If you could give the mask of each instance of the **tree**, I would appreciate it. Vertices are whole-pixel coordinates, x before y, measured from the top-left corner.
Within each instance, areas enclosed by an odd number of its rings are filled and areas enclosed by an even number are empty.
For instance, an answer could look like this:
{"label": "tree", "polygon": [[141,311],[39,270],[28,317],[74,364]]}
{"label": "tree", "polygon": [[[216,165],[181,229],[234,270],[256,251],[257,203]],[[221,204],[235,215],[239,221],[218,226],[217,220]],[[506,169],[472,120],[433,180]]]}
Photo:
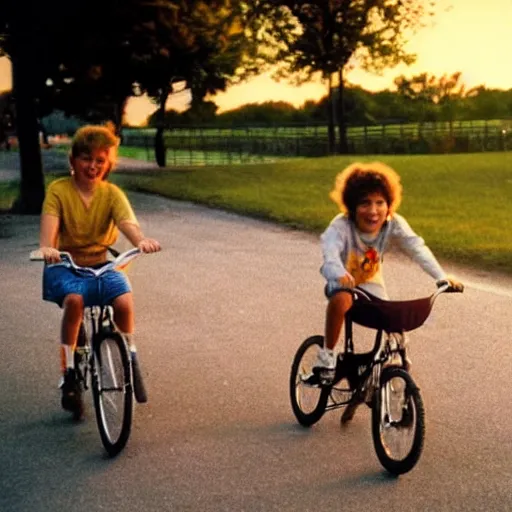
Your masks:
{"label": "tree", "polygon": [[154,11],[143,23],[144,30],[139,31],[133,46],[142,71],[138,82],[140,89],[148,94],[158,106],[156,118],[157,130],[155,138],[157,161],[160,166],[165,166],[165,149],[163,145],[163,132],[165,125],[165,106],[176,82],[182,82],[190,89],[192,98],[190,117],[204,117],[209,108],[200,105],[208,95],[224,89],[231,82],[247,76],[256,70],[255,64],[258,45],[252,37],[264,21],[261,12],[255,8],[255,4],[230,0],[174,1],[156,0],[153,4]]}
{"label": "tree", "polygon": [[507,91],[495,89],[490,89],[480,85],[471,95],[465,97],[462,103],[464,111],[464,115],[466,119],[471,119],[486,120],[512,117],[512,89]]}
{"label": "tree", "polygon": [[13,105],[12,95],[10,91],[5,91],[0,93],[0,150],[3,146],[6,150],[10,150],[9,136],[12,135],[15,125],[15,119]]}
{"label": "tree", "polygon": [[344,109],[345,70],[356,63],[362,68],[376,73],[402,62],[409,64],[414,61],[414,56],[406,52],[404,48],[408,34],[420,26],[424,17],[431,13],[436,0],[317,0],[313,1],[273,0],[272,4],[289,10],[297,21],[297,29],[284,34],[283,46],[278,56],[283,63],[281,73],[290,76],[298,73],[299,80],[307,80],[318,73],[331,84],[332,74],[338,74],[338,108],[339,148],[341,153],[347,152],[346,127]]}
{"label": "tree", "polygon": [[20,2],[11,1],[6,4],[5,9],[0,17],[0,27],[10,29],[10,37],[6,42],[4,34],[2,42],[8,43],[8,47],[14,49],[10,53],[12,65],[12,76],[16,117],[16,126],[20,151],[21,178],[20,183],[20,193],[14,205],[14,210],[24,213],[39,213],[44,197],[44,184],[42,172],[42,164],[39,143],[39,134],[36,109],[36,83],[31,80],[34,70],[37,70],[37,58],[33,50],[37,37],[35,11],[22,12],[24,5]]}
{"label": "tree", "polygon": [[420,122],[441,120],[449,122],[450,135],[453,135],[453,122],[463,103],[464,98],[471,98],[479,93],[480,88],[466,89],[465,85],[461,83],[461,72],[456,72],[451,75],[444,75],[439,78],[428,73],[424,73],[408,78],[402,75],[396,78],[394,82],[397,88],[397,95],[412,103],[414,110],[417,114],[416,120]]}
{"label": "tree", "polygon": [[[39,141],[40,121],[42,117],[59,107],[67,113],[86,113],[90,107],[99,105],[107,99],[112,98],[122,104],[131,93],[126,84],[130,82],[121,72],[108,81],[102,72],[108,59],[112,62],[121,42],[116,45],[109,45],[120,32],[114,31],[117,1],[113,0],[77,0],[70,2],[63,0],[50,0],[46,2],[4,0],[0,14],[0,55],[8,55],[12,64],[13,92],[16,114],[16,124],[20,153],[21,180],[19,196],[15,203],[15,209],[22,213],[39,213],[44,197],[44,183]],[[126,26],[122,25],[121,33],[127,33]],[[113,84],[121,84],[121,93]]]}
{"label": "tree", "polygon": [[437,109],[434,99],[438,91],[436,82],[437,78],[426,73],[422,73],[409,79],[402,75],[396,78],[394,82],[397,89],[397,94],[413,105],[414,112],[420,115],[414,120],[419,121],[420,125],[425,122],[434,122],[437,118]]}
{"label": "tree", "polygon": [[195,103],[201,101],[206,94],[224,88],[229,77],[235,74],[242,57],[250,54],[254,46],[248,44],[244,27],[254,26],[256,17],[246,15],[249,11],[246,3],[227,0],[122,0],[49,0],[45,2],[4,0],[0,14],[0,55],[8,55],[12,61],[14,95],[18,121],[17,125],[20,150],[21,172],[20,196],[16,206],[20,212],[39,213],[44,197],[44,184],[38,136],[39,118],[55,109],[96,122],[109,119],[119,126],[126,101],[129,96],[146,92],[164,106],[175,78],[183,79],[192,90]]}

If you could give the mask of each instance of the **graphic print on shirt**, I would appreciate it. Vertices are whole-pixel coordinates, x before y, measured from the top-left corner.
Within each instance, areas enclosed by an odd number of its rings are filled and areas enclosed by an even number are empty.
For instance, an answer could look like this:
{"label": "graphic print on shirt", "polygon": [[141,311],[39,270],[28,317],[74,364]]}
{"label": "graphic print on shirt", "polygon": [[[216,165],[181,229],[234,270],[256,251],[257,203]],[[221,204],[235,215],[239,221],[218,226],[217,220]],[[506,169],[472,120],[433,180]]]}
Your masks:
{"label": "graphic print on shirt", "polygon": [[356,285],[371,281],[379,273],[380,265],[380,258],[376,248],[370,247],[363,253],[355,249],[353,249],[349,252],[345,266],[348,272],[354,277]]}

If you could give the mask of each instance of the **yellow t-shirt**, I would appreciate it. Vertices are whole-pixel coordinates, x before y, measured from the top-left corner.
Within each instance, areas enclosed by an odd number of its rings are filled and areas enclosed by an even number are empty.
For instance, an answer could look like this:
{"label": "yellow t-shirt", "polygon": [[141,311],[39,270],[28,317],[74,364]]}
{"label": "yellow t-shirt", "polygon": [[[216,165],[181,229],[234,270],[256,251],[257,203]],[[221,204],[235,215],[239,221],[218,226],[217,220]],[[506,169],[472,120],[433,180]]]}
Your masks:
{"label": "yellow t-shirt", "polygon": [[95,190],[89,206],[86,206],[74,185],[70,177],[54,180],[48,187],[42,209],[42,213],[59,217],[60,221],[58,245],[58,249],[62,251],[69,251],[76,263],[82,266],[89,266],[101,263],[106,260],[106,247],[114,244],[117,240],[119,233],[117,226],[123,221],[138,223],[128,199],[121,189],[115,185],[106,181],[101,182]]}

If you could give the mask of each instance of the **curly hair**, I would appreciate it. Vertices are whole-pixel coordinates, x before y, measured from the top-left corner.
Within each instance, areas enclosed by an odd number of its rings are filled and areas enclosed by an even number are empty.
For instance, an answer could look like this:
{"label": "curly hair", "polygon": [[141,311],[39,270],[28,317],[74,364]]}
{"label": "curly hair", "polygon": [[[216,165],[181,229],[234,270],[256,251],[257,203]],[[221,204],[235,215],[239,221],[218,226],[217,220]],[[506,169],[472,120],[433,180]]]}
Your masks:
{"label": "curly hair", "polygon": [[369,194],[377,192],[381,193],[386,200],[389,210],[390,215],[397,211],[402,198],[402,187],[399,176],[393,169],[381,162],[372,162],[370,163],[355,163],[350,165],[337,175],[334,189],[329,193],[330,197],[339,207],[342,211],[347,213],[351,219],[355,219],[355,214],[356,208],[363,198]]}

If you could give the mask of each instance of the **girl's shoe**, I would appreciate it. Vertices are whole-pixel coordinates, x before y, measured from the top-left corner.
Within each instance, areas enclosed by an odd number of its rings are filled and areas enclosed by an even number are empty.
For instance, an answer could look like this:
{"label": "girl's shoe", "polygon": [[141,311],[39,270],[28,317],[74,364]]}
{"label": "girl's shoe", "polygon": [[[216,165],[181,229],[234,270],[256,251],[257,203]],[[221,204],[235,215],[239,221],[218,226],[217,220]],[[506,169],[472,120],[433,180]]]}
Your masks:
{"label": "girl's shoe", "polygon": [[76,419],[80,419],[83,415],[84,406],[83,403],[81,387],[77,377],[75,369],[68,368],[64,374],[62,383],[60,387],[62,392],[61,404],[63,409],[73,413],[73,414]]}

